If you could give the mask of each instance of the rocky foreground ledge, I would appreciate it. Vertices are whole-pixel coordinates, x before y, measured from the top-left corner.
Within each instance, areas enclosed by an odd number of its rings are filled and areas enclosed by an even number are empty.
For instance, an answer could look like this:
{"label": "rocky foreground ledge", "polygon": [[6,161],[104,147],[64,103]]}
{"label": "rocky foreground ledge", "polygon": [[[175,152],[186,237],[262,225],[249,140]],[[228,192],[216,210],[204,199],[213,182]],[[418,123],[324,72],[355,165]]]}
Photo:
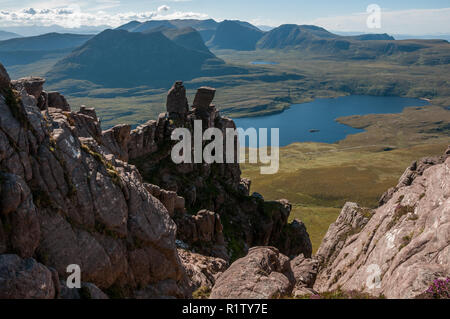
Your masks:
{"label": "rocky foreground ledge", "polygon": [[[0,298],[77,298],[81,297],[148,298],[191,298],[194,291],[202,287],[212,288],[217,274],[224,271],[232,260],[245,256],[250,247],[264,245],[277,246],[284,254],[294,257],[300,254],[311,256],[311,243],[305,227],[300,221],[288,224],[291,207],[287,201],[265,202],[259,194],[250,195],[250,181],[242,179],[239,164],[192,164],[174,165],[170,156],[172,146],[171,133],[177,127],[193,128],[193,120],[203,120],[203,130],[213,126],[223,130],[234,125],[232,120],[222,117],[212,103],[215,89],[201,88],[190,108],[182,82],[177,82],[168,94],[167,113],[161,114],[157,121],[150,121],[134,130],[128,125],[119,125],[103,132],[94,109],[82,106],[79,111],[72,111],[65,98],[57,92],[44,92],[43,87],[45,80],[41,78],[26,78],[11,82],[5,69],[0,65],[0,283]],[[66,285],[67,267],[74,264],[81,267],[82,289],[68,289]]]}
{"label": "rocky foreground ledge", "polygon": [[[398,186],[385,193],[377,210],[364,209],[355,204],[347,204],[336,222],[330,228],[316,256],[312,256],[312,247],[304,224],[300,221],[288,222],[291,206],[286,200],[267,202],[258,194],[250,194],[250,180],[242,179],[239,164],[191,164],[175,165],[171,160],[171,134],[178,126],[192,129],[194,120],[202,120],[204,128],[234,128],[234,121],[221,116],[213,103],[215,89],[200,88],[191,107],[187,101],[185,88],[180,81],[168,93],[166,113],[134,130],[128,125],[119,125],[103,132],[94,109],[82,106],[79,111],[73,111],[61,93],[43,91],[44,79],[31,77],[11,82],[5,69],[0,66],[0,298],[189,298],[194,297],[229,298],[274,298],[311,296],[337,289],[354,290],[374,296],[413,298],[423,293],[436,278],[449,277],[450,150],[442,157],[426,159],[413,164],[405,173]],[[67,266],[73,264],[81,266],[81,289],[67,289]]]}

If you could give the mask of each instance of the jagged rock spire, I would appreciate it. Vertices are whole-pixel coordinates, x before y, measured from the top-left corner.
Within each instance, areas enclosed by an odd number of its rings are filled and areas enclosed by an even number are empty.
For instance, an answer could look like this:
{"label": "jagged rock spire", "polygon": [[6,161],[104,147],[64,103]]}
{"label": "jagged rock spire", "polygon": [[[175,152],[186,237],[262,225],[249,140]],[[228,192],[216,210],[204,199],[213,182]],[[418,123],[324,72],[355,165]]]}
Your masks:
{"label": "jagged rock spire", "polygon": [[167,102],[166,106],[169,116],[176,114],[184,117],[189,111],[188,101],[186,97],[186,90],[184,86],[182,81],[176,81],[168,93]]}
{"label": "jagged rock spire", "polygon": [[202,87],[197,90],[193,105],[193,108],[198,109],[206,109],[210,107],[213,100],[215,96],[216,90],[216,89],[209,87]]}

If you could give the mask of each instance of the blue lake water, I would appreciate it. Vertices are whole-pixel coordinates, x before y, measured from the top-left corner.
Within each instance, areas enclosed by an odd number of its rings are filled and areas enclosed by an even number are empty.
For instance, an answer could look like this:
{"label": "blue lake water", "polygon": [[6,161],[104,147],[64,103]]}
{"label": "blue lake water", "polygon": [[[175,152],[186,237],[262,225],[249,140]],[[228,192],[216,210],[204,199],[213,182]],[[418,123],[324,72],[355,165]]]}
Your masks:
{"label": "blue lake water", "polygon": [[[332,99],[318,99],[313,102],[293,105],[288,109],[281,113],[272,115],[248,118],[235,118],[234,120],[238,128],[246,129],[252,127],[257,129],[262,128],[268,128],[270,142],[270,128],[279,128],[280,140],[280,146],[285,146],[297,142],[314,142],[333,143],[343,139],[348,135],[362,132],[365,130],[356,129],[346,125],[338,123],[336,119],[344,116],[374,114],[401,113],[405,107],[418,106],[425,106],[429,104],[427,101],[412,98],[390,97],[362,96],[348,96]],[[263,143],[258,146],[265,146]],[[256,145],[250,145],[252,148]],[[243,142],[241,137],[241,145]]]}
{"label": "blue lake water", "polygon": [[252,62],[251,63],[251,64],[256,65],[275,65],[280,64],[276,62],[266,61],[254,61]]}

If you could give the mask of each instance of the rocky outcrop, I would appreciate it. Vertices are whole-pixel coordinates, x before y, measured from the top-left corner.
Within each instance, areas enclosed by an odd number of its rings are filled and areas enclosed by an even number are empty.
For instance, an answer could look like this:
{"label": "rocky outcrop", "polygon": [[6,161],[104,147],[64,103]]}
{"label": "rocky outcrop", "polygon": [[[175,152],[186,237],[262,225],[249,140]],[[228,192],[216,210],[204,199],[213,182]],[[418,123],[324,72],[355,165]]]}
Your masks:
{"label": "rocky outcrop", "polygon": [[290,264],[289,258],[279,253],[278,250],[272,247],[255,247],[250,249],[247,256],[238,260],[234,263],[217,279],[210,296],[213,299],[268,299],[279,298],[289,296],[295,283]]}
{"label": "rocky outcrop", "polygon": [[167,111],[171,117],[179,116],[182,120],[188,114],[189,108],[188,101],[186,97],[186,90],[181,81],[177,81],[172,87],[169,91],[168,94],[166,106]]}
{"label": "rocky outcrop", "polygon": [[[116,297],[146,296],[146,291],[158,291],[162,296],[186,297],[180,283],[186,279],[184,268],[180,261],[175,243],[176,226],[163,204],[149,193],[138,170],[124,161],[129,154],[115,154],[110,149],[113,141],[117,151],[127,144],[128,138],[123,132],[126,128],[102,133],[94,111],[83,107],[79,112],[68,112],[66,106],[52,102],[54,107],[45,107],[47,103],[42,103],[41,98],[49,96],[42,90],[43,81],[35,78],[26,78],[12,83],[13,90],[7,85],[2,87],[0,98],[0,252],[7,285],[2,296],[18,297],[56,298],[56,289],[51,283],[55,277],[63,281],[68,277],[67,266],[73,264],[79,265],[81,269],[81,279]],[[102,295],[89,287],[88,291],[98,297]],[[55,275],[48,269],[54,269]]]}
{"label": "rocky outcrop", "polygon": [[409,186],[413,183],[416,178],[422,176],[425,170],[432,166],[444,163],[444,162],[450,153],[450,149],[441,156],[429,157],[413,162],[400,178],[397,186],[390,189],[385,193],[381,197],[379,202],[380,206],[385,204],[392,198],[394,193],[398,191],[401,187]]}
{"label": "rocky outcrop", "polygon": [[[47,94],[47,101],[48,107],[50,107],[60,109],[64,111],[70,112],[70,106],[64,96],[57,92],[50,92],[48,93]],[[83,110],[84,109],[80,110],[83,111]]]}
{"label": "rocky outcrop", "polygon": [[[157,122],[151,121],[130,132],[128,126],[119,125],[103,133],[103,145],[120,159],[136,165],[152,193],[164,203],[170,214],[175,213],[173,201],[184,199],[185,213],[175,214],[174,219],[178,227],[178,238],[189,244],[196,244],[195,251],[205,253],[198,244],[203,241],[198,240],[196,214],[205,209],[220,217],[223,228],[224,246],[221,240],[212,240],[213,248],[205,252],[224,259],[228,254],[233,259],[244,256],[249,247],[272,245],[278,247],[284,253],[293,258],[302,253],[310,258],[312,249],[305,226],[298,220],[288,226],[288,218],[292,207],[286,200],[275,202],[265,202],[262,197],[250,196],[250,180],[241,179],[241,173],[237,159],[237,142],[234,146],[236,157],[234,163],[194,164],[185,164],[175,165],[171,158],[171,150],[175,142],[171,140],[172,131],[180,127],[189,129],[193,135],[194,121],[201,120],[203,131],[212,127],[218,128],[225,134],[227,128],[235,128],[234,122],[230,119],[221,116],[212,102],[215,95],[215,89],[203,87],[197,91],[191,110],[189,110],[186,92],[182,82],[176,82],[169,92],[167,100],[167,112],[160,115]],[[224,148],[224,158],[226,158],[226,142]]]}
{"label": "rocky outcrop", "polygon": [[[174,164],[170,158],[172,145],[171,134],[176,127],[193,128],[194,120],[201,119],[205,129],[214,126],[225,132],[226,128],[235,128],[232,120],[222,117],[212,103],[215,89],[201,87],[195,99],[195,107],[189,110],[185,87],[178,81],[171,90],[167,101],[168,113],[162,114],[157,121],[150,121],[134,130],[128,125],[119,125],[103,132],[94,109],[83,106],[74,112],[60,93],[43,91],[43,78],[24,78],[10,83],[9,75],[0,67],[0,256],[5,258],[4,267],[7,271],[8,285],[25,289],[20,276],[13,277],[11,269],[21,269],[32,263],[31,273],[37,277],[29,282],[28,292],[14,291],[11,297],[80,298],[132,297],[137,298],[189,298],[195,289],[214,286],[216,274],[224,271],[229,260],[245,255],[250,246],[276,244],[290,255],[300,252],[310,256],[310,242],[305,229],[294,223],[291,232],[287,222],[291,207],[287,201],[267,202],[261,197],[249,196],[250,180],[241,180],[239,164]],[[68,289],[64,283],[68,275],[67,266],[80,265],[83,285],[80,289]],[[45,282],[46,289],[40,290],[41,282]]]}
{"label": "rocky outcrop", "polygon": [[[426,159],[418,162],[410,167],[401,178],[399,186],[385,199],[386,203],[378,208],[368,221],[355,204],[347,204],[337,222],[331,226],[317,254],[322,263],[314,288],[320,292],[334,290],[339,287],[343,290],[364,292],[376,296],[383,295],[389,298],[413,298],[421,295],[436,278],[450,277],[450,157],[447,153],[436,160]],[[351,236],[339,236],[351,228]]]}
{"label": "rocky outcrop", "polygon": [[316,279],[319,267],[319,260],[310,258],[306,258],[302,255],[300,255],[291,261],[291,267],[295,281],[295,284],[291,296],[295,298],[306,296],[316,295],[317,293],[312,289]]}
{"label": "rocky outcrop", "polygon": [[16,255],[10,254],[2,254],[0,257],[0,299],[52,299],[56,297],[57,290],[54,286],[59,284],[59,282],[55,283],[52,272],[48,268],[31,258],[23,259]]}
{"label": "rocky outcrop", "polygon": [[355,239],[374,214],[374,211],[366,208],[361,208],[357,203],[346,203],[341,212],[336,222],[331,225],[330,226],[319,248],[315,257],[319,260],[323,268],[332,263],[339,254],[345,245]]}
{"label": "rocky outcrop", "polygon": [[228,263],[223,259],[197,254],[184,249],[179,249],[178,252],[183,265],[184,265],[188,279],[185,283],[187,285],[184,287],[190,294],[200,289],[204,289],[210,291],[215,284],[217,277],[227,269]]}

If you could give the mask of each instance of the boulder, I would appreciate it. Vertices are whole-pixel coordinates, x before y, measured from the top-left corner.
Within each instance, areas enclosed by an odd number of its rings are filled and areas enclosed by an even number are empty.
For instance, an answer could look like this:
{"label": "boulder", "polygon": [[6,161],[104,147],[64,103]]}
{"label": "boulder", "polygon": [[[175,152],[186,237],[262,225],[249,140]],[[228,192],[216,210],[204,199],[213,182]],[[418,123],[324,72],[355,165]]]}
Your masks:
{"label": "boulder", "polygon": [[206,256],[194,253],[184,249],[179,249],[178,252],[183,265],[184,265],[188,279],[185,283],[185,289],[187,289],[190,295],[195,291],[201,288],[210,290],[214,285],[217,277],[227,269],[228,264],[224,259]]}
{"label": "boulder", "polygon": [[0,255],[0,299],[53,299],[56,295],[55,283],[53,281],[52,273],[48,268],[31,258],[23,259],[16,255],[8,255]]}
{"label": "boulder", "polygon": [[216,89],[209,87],[202,87],[197,90],[197,91],[193,104],[193,108],[200,109],[206,109],[210,108],[211,104],[214,99],[216,91]]}
{"label": "boulder", "polygon": [[290,266],[289,258],[281,254],[276,248],[270,247],[256,247],[250,249],[247,256],[236,261],[222,274],[218,278],[211,292],[210,299],[268,299],[279,298],[290,295],[295,281]]}
{"label": "boulder", "polygon": [[301,297],[307,295],[314,295],[317,293],[312,289],[316,279],[319,267],[319,263],[317,259],[305,258],[302,254],[291,261],[291,267],[295,281],[295,285],[292,294],[295,298]]}
{"label": "boulder", "polygon": [[10,81],[13,88],[19,91],[23,89],[25,89],[28,94],[35,97],[36,101],[38,101],[38,100],[41,95],[43,91],[43,86],[45,82],[45,79],[40,77],[27,77],[17,80]]}

